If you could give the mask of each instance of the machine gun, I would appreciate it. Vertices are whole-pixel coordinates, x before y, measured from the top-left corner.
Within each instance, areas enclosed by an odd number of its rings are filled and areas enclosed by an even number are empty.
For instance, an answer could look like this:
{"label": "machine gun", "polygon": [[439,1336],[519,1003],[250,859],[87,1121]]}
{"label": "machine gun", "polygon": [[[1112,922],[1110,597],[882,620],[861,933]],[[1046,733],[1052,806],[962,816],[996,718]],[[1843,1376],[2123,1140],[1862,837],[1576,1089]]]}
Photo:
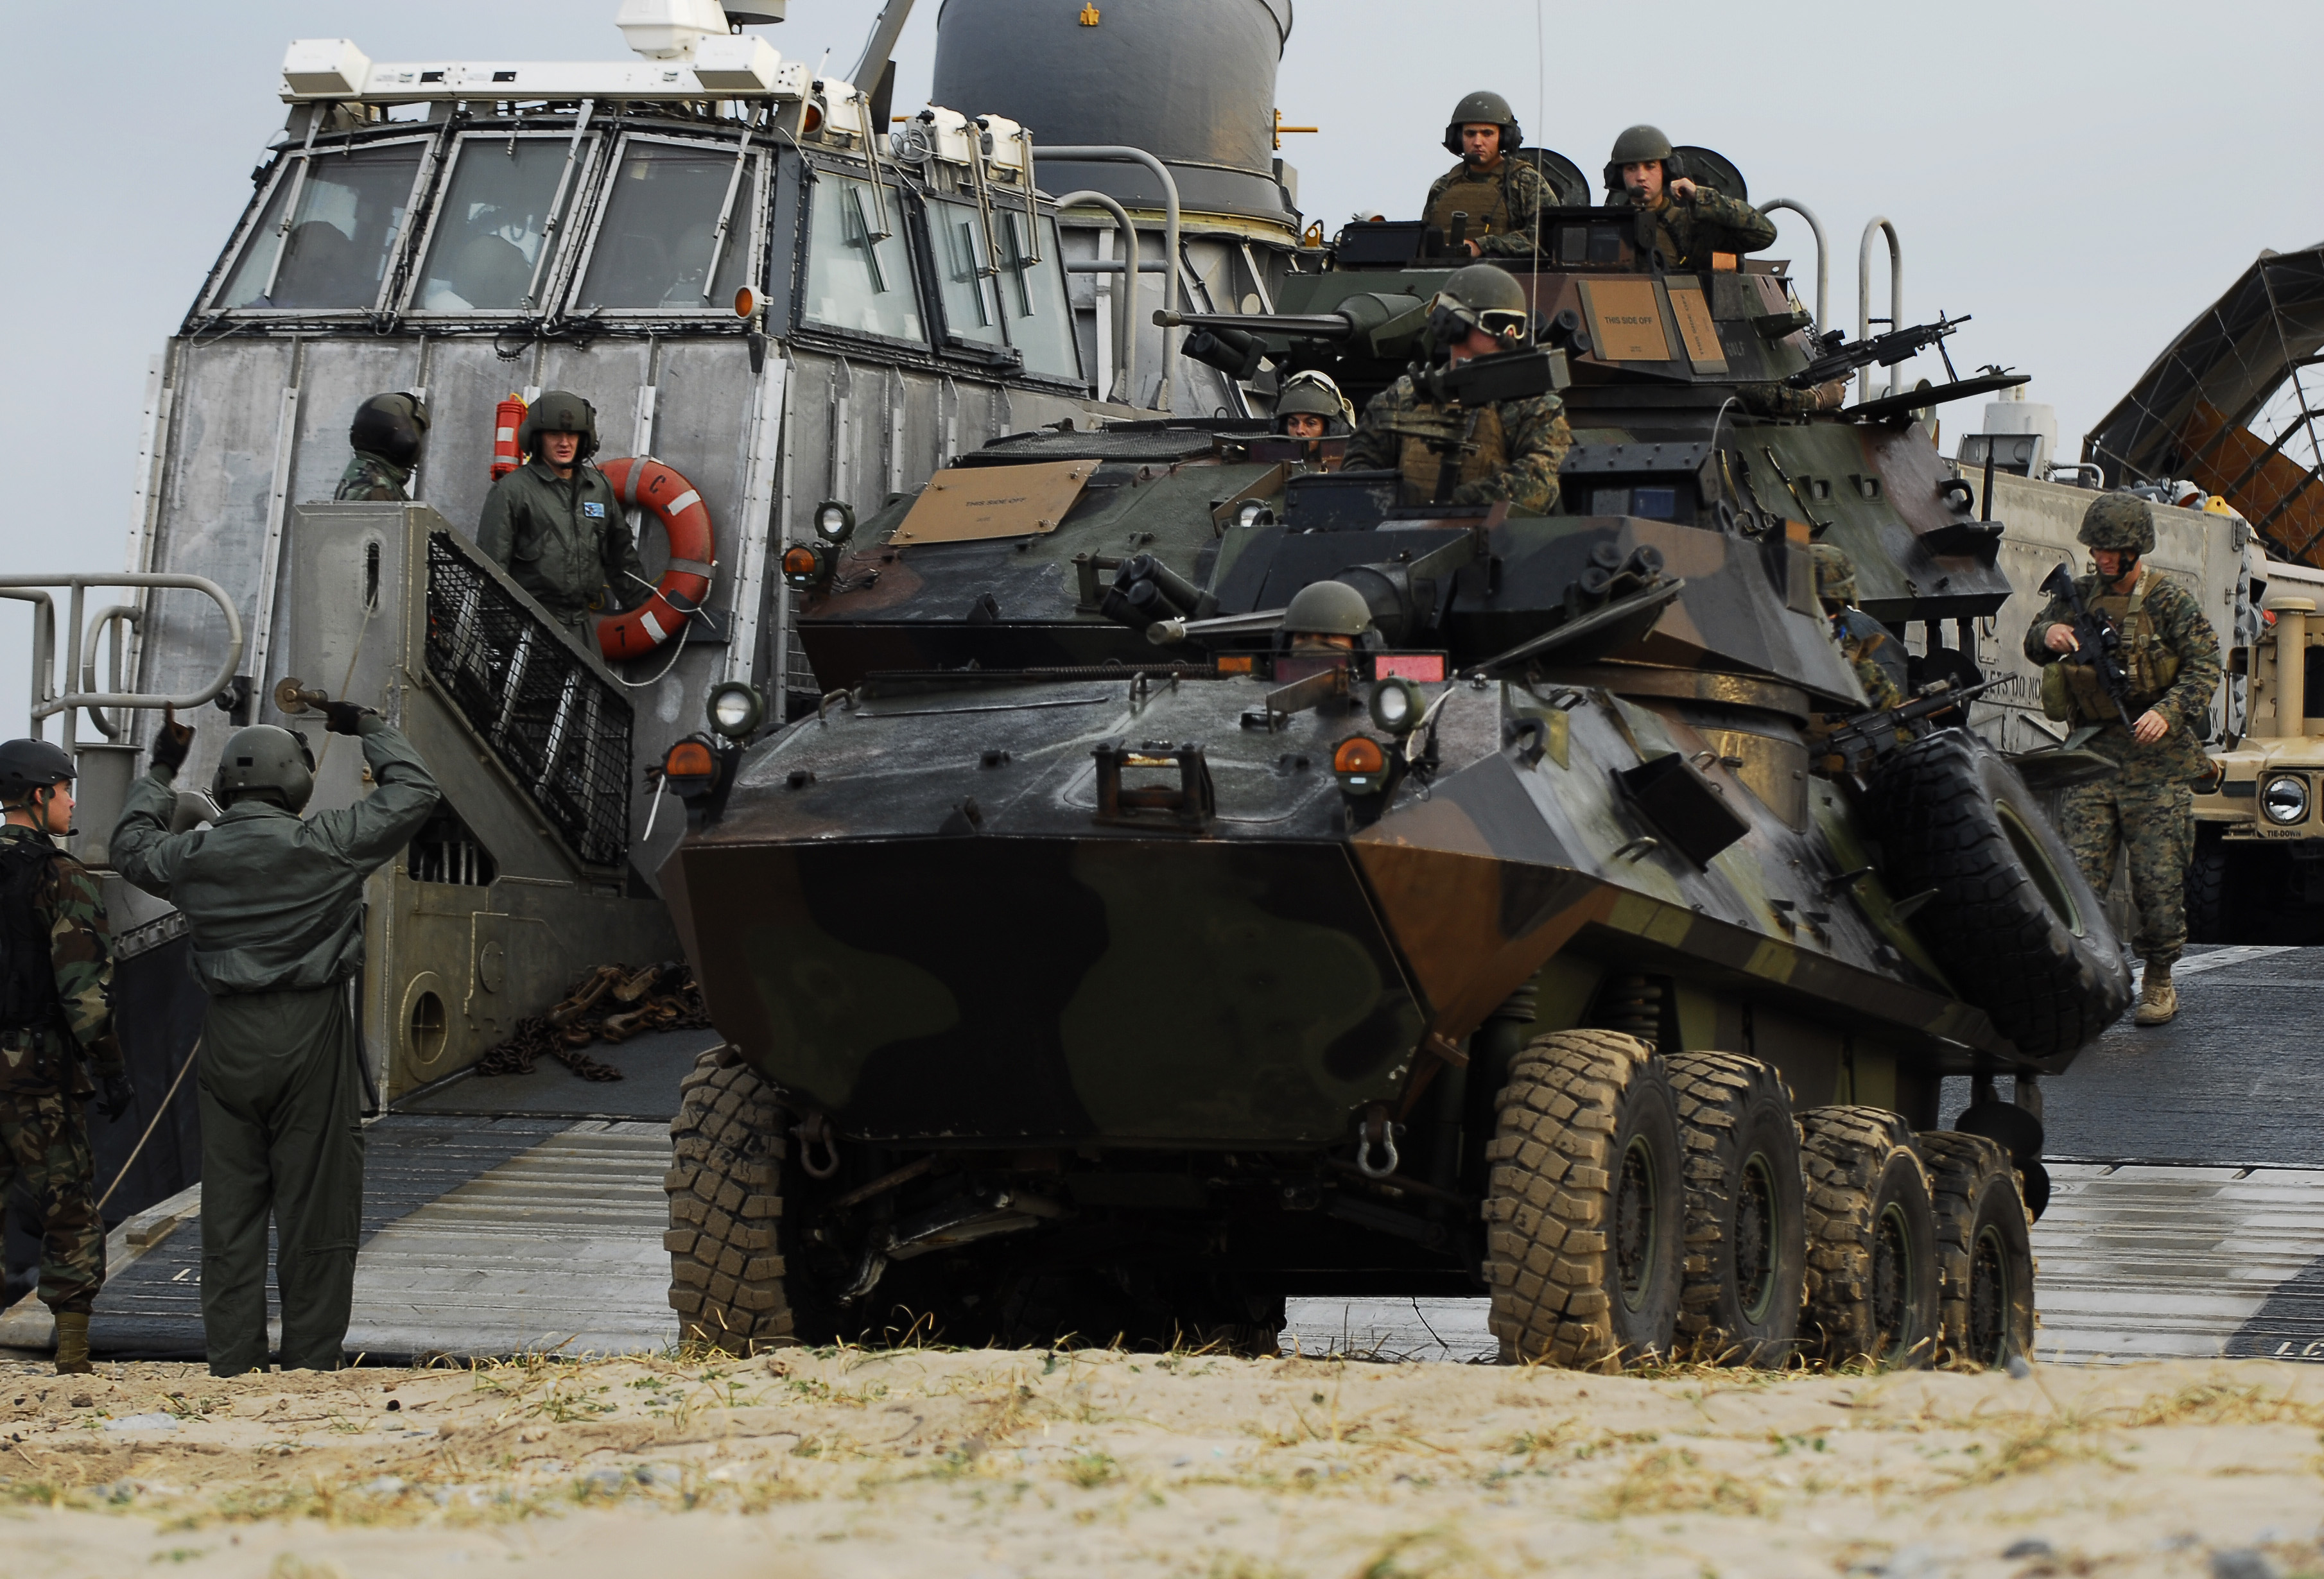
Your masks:
{"label": "machine gun", "polygon": [[1908,740],[1934,731],[1931,720],[1940,714],[1960,707],[2004,682],[1997,677],[1964,689],[1949,681],[1937,681],[1922,688],[1915,699],[1899,705],[1848,716],[1823,741],[1821,748],[1826,769],[1858,775],[1901,747],[1900,730]]}
{"label": "machine gun", "polygon": [[2069,565],[2061,562],[2042,583],[2038,590],[2064,603],[2070,614],[2076,648],[2058,660],[2089,666],[2095,673],[2100,689],[2112,702],[2126,728],[2135,729],[2128,703],[2131,692],[2130,677],[2120,657],[2121,635],[2112,620],[2102,611],[2086,607]]}
{"label": "machine gun", "polygon": [[1158,327],[1195,330],[1181,345],[1180,353],[1216,367],[1240,380],[1255,376],[1264,357],[1283,354],[1268,351],[1260,335],[1332,347],[1375,361],[1397,362],[1414,354],[1426,326],[1426,308],[1421,298],[1407,294],[1375,292],[1349,297],[1335,312],[1321,314],[1194,314],[1157,309],[1152,319]]}
{"label": "machine gun", "polygon": [[1849,344],[1843,344],[1844,330],[1834,330],[1812,342],[1822,348],[1822,353],[1812,359],[1807,367],[1788,376],[1783,382],[1793,388],[1810,389],[1847,375],[1868,365],[1894,366],[1934,344],[1944,357],[1949,376],[1959,381],[1941,341],[1974,317],[1969,314],[1956,321],[1941,315],[1937,321],[1897,329]]}

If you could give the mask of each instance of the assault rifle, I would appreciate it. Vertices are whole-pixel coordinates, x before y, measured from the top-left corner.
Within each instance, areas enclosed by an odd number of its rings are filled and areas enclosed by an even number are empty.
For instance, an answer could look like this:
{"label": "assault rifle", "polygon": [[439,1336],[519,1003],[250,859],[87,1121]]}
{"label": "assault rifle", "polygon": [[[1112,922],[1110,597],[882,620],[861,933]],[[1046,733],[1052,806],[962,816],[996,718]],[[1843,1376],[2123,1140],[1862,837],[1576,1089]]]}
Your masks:
{"label": "assault rifle", "polygon": [[2120,657],[2121,635],[2107,614],[2086,607],[2069,565],[2061,562],[2042,583],[2039,590],[2065,604],[2072,617],[2071,627],[2077,648],[2057,660],[2085,666],[2094,670],[2100,690],[2112,702],[2126,728],[2135,728],[2128,704],[2131,690],[2130,677]]}
{"label": "assault rifle", "polygon": [[1386,423],[1387,431],[1419,439],[1441,457],[1435,502],[1447,502],[1457,482],[1461,458],[1476,448],[1471,412],[1485,404],[1534,398],[1563,390],[1570,381],[1564,352],[1520,349],[1466,360],[1456,366],[1436,366],[1416,378],[1417,388],[1440,405],[1434,412],[1415,411],[1400,414]]}
{"label": "assault rifle", "polygon": [[1831,767],[1858,775],[1900,747],[1899,730],[1914,739],[1932,731],[1928,722],[1933,716],[1960,707],[2004,682],[1997,677],[1967,688],[1957,687],[1951,681],[1938,681],[1922,688],[1915,699],[1895,707],[1850,715],[1823,741],[1821,750]]}
{"label": "assault rifle", "polygon": [[1785,385],[1807,390],[1847,375],[1868,365],[1894,366],[1933,344],[1945,358],[1948,373],[1958,381],[1941,342],[1974,316],[1969,314],[1955,321],[1941,315],[1935,322],[1895,329],[1850,344],[1842,343],[1844,331],[1835,330],[1812,342],[1823,348],[1823,353],[1813,358],[1804,369],[1785,378]]}

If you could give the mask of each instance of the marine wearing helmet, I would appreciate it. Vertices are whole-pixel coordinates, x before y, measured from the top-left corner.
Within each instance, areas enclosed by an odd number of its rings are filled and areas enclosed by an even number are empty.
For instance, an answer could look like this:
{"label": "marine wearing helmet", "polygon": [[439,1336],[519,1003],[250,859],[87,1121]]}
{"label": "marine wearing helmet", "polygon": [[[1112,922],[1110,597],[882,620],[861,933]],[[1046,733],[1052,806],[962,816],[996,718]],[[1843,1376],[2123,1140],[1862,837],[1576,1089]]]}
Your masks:
{"label": "marine wearing helmet", "polygon": [[1512,156],[1524,141],[1521,128],[1508,102],[1500,94],[1481,90],[1466,95],[1455,106],[1444,132],[1444,148],[1461,156],[1461,163],[1432,183],[1424,203],[1424,222],[1440,232],[1448,245],[1469,256],[1530,258],[1536,254],[1538,209],[1556,201],[1545,179],[1529,164]]}
{"label": "marine wearing helmet", "polygon": [[408,498],[408,483],[423,453],[429,418],[424,401],[410,393],[382,393],[368,398],[357,409],[350,427],[349,441],[353,454],[333,497],[339,501],[402,501]]}
{"label": "marine wearing helmet", "polygon": [[1323,441],[1346,438],[1354,431],[1354,410],[1329,374],[1309,369],[1291,375],[1282,383],[1275,402],[1274,427],[1278,435],[1305,442],[1309,463],[1320,470],[1337,470],[1344,445],[1326,447]]}
{"label": "marine wearing helmet", "polygon": [[1286,610],[1281,629],[1285,647],[1291,652],[1352,651],[1373,629],[1372,610],[1360,592],[1340,581],[1313,582],[1295,594]]}
{"label": "marine wearing helmet", "polygon": [[[1343,463],[1348,469],[1395,470],[1400,474],[1402,501],[1470,505],[1508,500],[1521,513],[1547,514],[1557,501],[1559,467],[1572,441],[1561,400],[1555,393],[1468,408],[1447,408],[1409,372],[1368,403]],[[1531,309],[1523,289],[1510,274],[1494,264],[1475,263],[1452,272],[1429,304],[1430,335],[1448,365],[1525,346],[1531,341]],[[1446,477],[1441,435],[1451,419],[1462,448],[1456,473]]]}
{"label": "marine wearing helmet", "polygon": [[2127,678],[2128,699],[2118,708],[2082,652],[2067,599],[2052,598],[2029,624],[2023,649],[2043,666],[2044,711],[2086,736],[2088,747],[2119,764],[2116,776],[2062,791],[2058,823],[2093,890],[2107,893],[2119,853],[2127,864],[2137,921],[2132,943],[2147,962],[2135,1021],[2143,1026],[2168,1023],[2178,1012],[2171,970],[2186,941],[2183,886],[2194,840],[2190,783],[2208,770],[2200,742],[2223,673],[2218,639],[2194,593],[2142,562],[2156,543],[2152,504],[2129,493],[2108,492],[2090,502],[2078,533],[2096,568],[2074,583],[2084,609],[2105,617],[2120,635],[2119,658]]}
{"label": "marine wearing helmet", "polygon": [[543,393],[530,408],[516,436],[528,462],[496,482],[485,499],[476,536],[478,544],[551,614],[577,633],[585,631],[591,614],[617,610],[641,589],[650,591],[628,522],[611,482],[589,463],[599,445],[594,407],[576,394],[553,390]]}
{"label": "marine wearing helmet", "polygon": [[1773,243],[1777,234],[1774,223],[1748,204],[1697,184],[1665,134],[1654,125],[1639,124],[1628,128],[1616,139],[1603,175],[1608,193],[1624,197],[1639,210],[1637,245],[1657,255],[1664,269],[1699,271],[1714,267],[1713,253],[1739,254],[1761,250]]}
{"label": "marine wearing helmet", "polygon": [[1873,708],[1888,708],[1904,704],[1910,666],[1900,645],[1879,621],[1854,605],[1858,594],[1852,561],[1836,545],[1818,543],[1812,548],[1816,595],[1831,624],[1832,636],[1849,660]]}

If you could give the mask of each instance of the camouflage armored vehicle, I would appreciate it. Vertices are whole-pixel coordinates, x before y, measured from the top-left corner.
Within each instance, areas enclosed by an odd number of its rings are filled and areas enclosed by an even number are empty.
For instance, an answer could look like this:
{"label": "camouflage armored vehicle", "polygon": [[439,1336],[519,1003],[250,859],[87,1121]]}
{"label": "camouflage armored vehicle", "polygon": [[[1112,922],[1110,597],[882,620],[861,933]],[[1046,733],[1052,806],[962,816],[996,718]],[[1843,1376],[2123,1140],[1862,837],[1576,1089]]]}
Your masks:
{"label": "camouflage armored vehicle", "polygon": [[[1771,267],[1667,272],[1638,252],[1629,210],[1545,212],[1539,267],[1517,270],[1537,342],[1441,378],[1455,402],[1559,388],[1574,438],[1553,513],[1403,500],[1397,474],[1335,470],[1335,443],[1277,439],[1261,418],[1060,424],[990,444],[862,519],[835,500],[781,561],[822,702],[786,724],[748,684],[710,693],[711,730],[668,757],[692,824],[660,880],[727,1045],[691,1077],[671,1177],[673,1297],[687,1335],[733,1347],[932,1325],[948,1341],[1202,1338],[1271,1350],[1288,1294],[1488,1294],[1505,1357],[1604,1365],[1651,1352],[1994,1363],[2033,1341],[2028,1218],[2045,1197],[2037,1087],[2124,1009],[2130,987],[2103,913],[2010,762],[1952,721],[1978,676],[1965,638],[2009,596],[1989,504],[1936,454],[1927,408],[2009,381],[1987,376],[1839,406],[1836,380],[1941,340],[1943,322],[1854,344],[1813,325]],[[1359,403],[1431,353],[1428,308],[1453,270],[1418,226],[1353,225],[1277,287],[1274,316],[1179,318],[1191,355],[1261,394],[1299,370],[1327,370]],[[1923,626],[1908,708],[1876,715],[1830,630],[1812,576],[1818,544],[1853,560],[1864,610],[1895,633]],[[1973,1104],[1941,1128],[1940,1079],[1972,1076]]]}

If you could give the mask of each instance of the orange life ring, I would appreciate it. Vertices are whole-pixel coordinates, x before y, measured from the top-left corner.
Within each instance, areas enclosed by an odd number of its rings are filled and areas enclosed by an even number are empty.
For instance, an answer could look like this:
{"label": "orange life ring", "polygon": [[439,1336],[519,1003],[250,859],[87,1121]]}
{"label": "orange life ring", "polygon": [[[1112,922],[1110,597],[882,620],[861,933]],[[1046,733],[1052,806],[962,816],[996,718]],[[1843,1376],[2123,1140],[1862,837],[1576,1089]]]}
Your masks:
{"label": "orange life ring", "polygon": [[596,636],[605,658],[617,661],[648,653],[679,633],[691,612],[701,608],[709,594],[715,565],[715,539],[711,519],[697,490],[674,469],[649,456],[611,460],[599,465],[625,508],[642,505],[661,523],[669,541],[669,559],[654,595],[640,606],[600,620]]}

